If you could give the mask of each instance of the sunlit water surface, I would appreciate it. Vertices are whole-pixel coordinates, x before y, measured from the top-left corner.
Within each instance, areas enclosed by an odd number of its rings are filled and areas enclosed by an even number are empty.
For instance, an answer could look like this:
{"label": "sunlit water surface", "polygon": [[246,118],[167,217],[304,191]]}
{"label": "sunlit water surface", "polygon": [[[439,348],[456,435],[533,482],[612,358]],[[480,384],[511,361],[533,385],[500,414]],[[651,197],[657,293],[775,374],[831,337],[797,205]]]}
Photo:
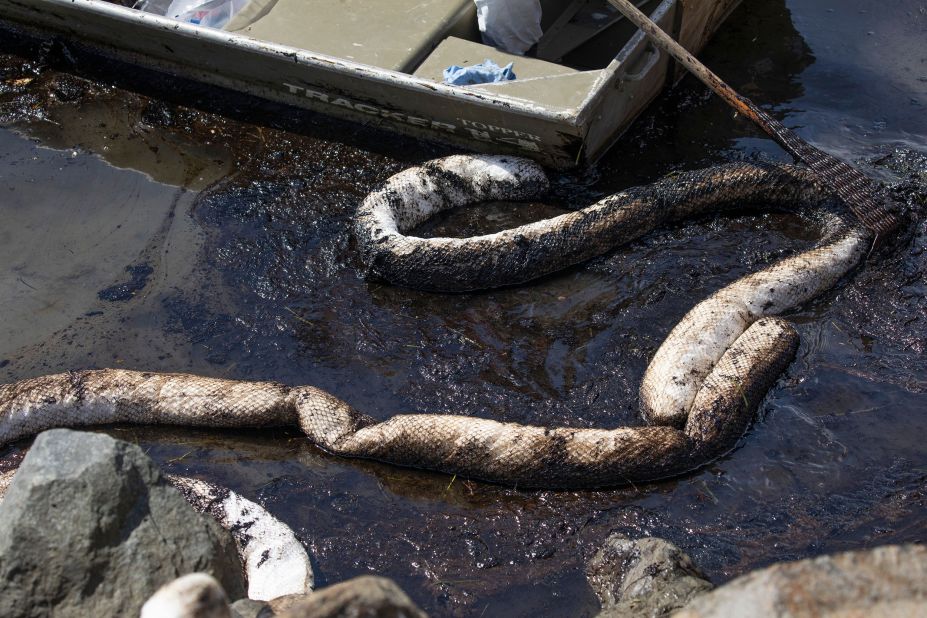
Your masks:
{"label": "sunlit water surface", "polygon": [[[610,426],[638,423],[636,390],[648,360],[672,326],[694,303],[726,283],[809,242],[801,221],[775,214],[700,221],[653,235],[586,264],[518,288],[456,296],[428,294],[364,281],[351,233],[352,214],[366,193],[394,172],[448,151],[315,115],[150,78],[116,78],[113,68],[72,64],[62,49],[23,49],[3,40],[0,72],[0,381],[78,368],[121,367],[317,385],[379,419],[407,411],[467,414],[523,423]],[[798,357],[763,403],[754,426],[731,455],[679,480],[604,491],[525,491],[324,455],[293,430],[232,432],[126,427],[106,431],[137,443],[171,472],[204,476],[257,500],[294,528],[310,550],[321,585],[372,572],[392,577],[423,607],[435,615],[531,616],[593,615],[599,607],[583,575],[583,566],[610,532],[663,536],[683,547],[716,583],[772,562],[883,544],[924,540],[927,532],[927,325],[925,229],[921,218],[906,241],[824,297],[787,316],[802,336]],[[747,0],[702,56],[709,66],[810,140],[890,183],[899,178],[888,166],[897,147],[927,152],[927,13],[921,1],[813,0]],[[493,230],[578,207],[609,192],[677,170],[744,158],[786,159],[779,149],[689,78],[642,116],[620,145],[592,170],[558,179],[554,205],[486,206],[450,214],[428,226],[428,233],[459,235]],[[5,448],[6,466],[16,462],[27,444]],[[171,91],[170,103],[153,97]]]}

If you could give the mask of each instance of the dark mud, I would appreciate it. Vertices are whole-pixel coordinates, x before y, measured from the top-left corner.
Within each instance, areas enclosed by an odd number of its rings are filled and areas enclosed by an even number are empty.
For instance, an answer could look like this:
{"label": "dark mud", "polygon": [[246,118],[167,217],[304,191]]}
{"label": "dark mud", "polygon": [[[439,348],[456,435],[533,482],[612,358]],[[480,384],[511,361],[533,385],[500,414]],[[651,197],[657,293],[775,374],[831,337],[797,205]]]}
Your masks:
{"label": "dark mud", "polygon": [[[727,282],[807,244],[803,222],[780,214],[704,220],[656,234],[590,263],[524,286],[480,294],[436,295],[365,282],[350,233],[353,210],[366,193],[391,174],[447,150],[319,116],[86,62],[60,49],[23,46],[0,57],[0,312],[0,381],[71,369],[112,366],[319,385],[377,418],[408,411],[460,413],[529,423],[607,426],[638,423],[636,391],[646,363],[671,327],[694,303]],[[702,57],[732,84],[811,140],[888,183],[915,218],[906,233],[836,290],[788,317],[803,337],[798,357],[761,407],[758,420],[737,450],[709,467],[680,480],[597,492],[527,492],[373,463],[330,458],[292,431],[226,432],[116,427],[112,433],[136,441],[172,472],[201,475],[258,500],[295,529],[310,548],[322,584],[370,572],[393,577],[433,615],[592,615],[598,609],[581,569],[611,531],[666,537],[687,551],[716,583],[772,562],[927,537],[927,299],[926,207],[927,75],[927,15],[921,1],[894,0],[873,11],[864,0],[746,1]],[[593,169],[557,179],[552,205],[490,205],[449,214],[426,228],[429,234],[461,235],[489,231],[585,204],[597,196],[674,171],[743,158],[786,158],[778,148],[690,79],[659,100],[610,154]],[[138,264],[152,269],[122,302],[103,301],[97,292],[123,284]],[[24,444],[5,449],[6,461],[15,462]]]}

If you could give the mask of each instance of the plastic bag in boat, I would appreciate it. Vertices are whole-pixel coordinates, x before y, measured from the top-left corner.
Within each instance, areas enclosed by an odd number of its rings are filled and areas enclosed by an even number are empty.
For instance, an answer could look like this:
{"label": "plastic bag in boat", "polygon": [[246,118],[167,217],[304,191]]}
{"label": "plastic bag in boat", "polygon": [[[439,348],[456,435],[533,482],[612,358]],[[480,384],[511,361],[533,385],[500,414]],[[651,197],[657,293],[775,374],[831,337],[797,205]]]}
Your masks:
{"label": "plastic bag in boat", "polygon": [[158,14],[185,22],[213,28],[221,28],[227,24],[233,16],[249,4],[253,0],[174,0],[164,9],[165,0],[146,0],[139,6],[140,10]]}
{"label": "plastic bag in boat", "polygon": [[477,8],[478,23],[483,43],[500,49],[507,52],[522,55],[539,41],[542,35],[541,24],[542,9],[539,0],[473,0]]}
{"label": "plastic bag in boat", "polygon": [[443,71],[443,82],[450,85],[469,85],[500,82],[516,79],[512,61],[502,68],[490,59],[486,59],[483,63],[464,67],[453,65]]}

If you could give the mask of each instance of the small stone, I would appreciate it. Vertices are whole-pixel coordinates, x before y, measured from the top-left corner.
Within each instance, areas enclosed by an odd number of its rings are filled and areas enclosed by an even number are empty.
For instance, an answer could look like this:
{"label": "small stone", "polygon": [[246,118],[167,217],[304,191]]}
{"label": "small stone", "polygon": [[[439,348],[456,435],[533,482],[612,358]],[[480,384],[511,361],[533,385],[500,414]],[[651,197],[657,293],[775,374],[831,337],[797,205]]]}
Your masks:
{"label": "small stone", "polygon": [[289,594],[272,599],[268,603],[275,616],[276,615],[280,615],[287,611],[291,607],[300,602],[307,599],[309,595],[305,594]]}
{"label": "small stone", "polygon": [[100,434],[59,429],[41,433],[24,459],[0,505],[0,597],[0,615],[7,618],[47,616],[137,616],[143,604],[163,585],[189,573],[205,572],[215,577],[233,599],[246,596],[242,569],[232,537],[213,520],[194,511],[179,492],[165,482],[159,469],[137,446]]}
{"label": "small stone", "polygon": [[756,618],[787,616],[794,618],[809,618],[821,616],[857,616],[871,618],[927,615],[927,548],[917,545],[879,547],[871,550],[850,552],[789,563],[782,563],[744,575],[699,598],[674,616],[680,618],[719,618],[723,616],[749,616]]}
{"label": "small stone", "polygon": [[210,575],[203,573],[193,573],[179,578],[161,587],[142,607],[140,618],[232,618],[226,595],[220,584]]}
{"label": "small stone", "polygon": [[602,608],[601,617],[636,616],[658,617],[684,606],[693,598],[711,589],[712,585],[697,569],[687,554],[671,543],[659,538],[648,538],[632,540],[623,535],[613,533],[587,566],[586,572],[590,584],[600,601]]}
{"label": "small stone", "polygon": [[363,576],[312,592],[304,598],[288,604],[283,614],[277,613],[282,618],[333,618],[347,616],[354,618],[427,618],[426,614],[412,602],[410,598],[392,581],[383,577]]}

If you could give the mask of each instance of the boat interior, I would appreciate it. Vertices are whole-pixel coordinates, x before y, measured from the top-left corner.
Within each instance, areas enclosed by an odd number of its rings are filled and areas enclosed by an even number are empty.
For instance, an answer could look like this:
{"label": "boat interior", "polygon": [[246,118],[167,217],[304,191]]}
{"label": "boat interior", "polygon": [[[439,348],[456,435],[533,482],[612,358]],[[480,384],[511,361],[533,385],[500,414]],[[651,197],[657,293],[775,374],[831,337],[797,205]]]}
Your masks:
{"label": "boat interior", "polygon": [[[590,87],[598,71],[607,67],[637,30],[604,0],[541,0],[543,37],[524,57],[483,44],[478,26],[476,6],[472,0],[318,0],[250,0],[222,29],[263,41],[275,43],[440,82],[445,68],[452,65],[467,66],[489,59],[501,67],[513,61],[516,81],[485,85],[480,88],[505,88],[527,80],[557,78],[566,86],[568,82],[587,82]],[[660,4],[660,0],[636,2],[643,11],[650,13]],[[570,101],[548,101],[558,107]],[[585,72],[586,79],[569,79]],[[572,84],[568,91],[575,91],[578,84]]]}

